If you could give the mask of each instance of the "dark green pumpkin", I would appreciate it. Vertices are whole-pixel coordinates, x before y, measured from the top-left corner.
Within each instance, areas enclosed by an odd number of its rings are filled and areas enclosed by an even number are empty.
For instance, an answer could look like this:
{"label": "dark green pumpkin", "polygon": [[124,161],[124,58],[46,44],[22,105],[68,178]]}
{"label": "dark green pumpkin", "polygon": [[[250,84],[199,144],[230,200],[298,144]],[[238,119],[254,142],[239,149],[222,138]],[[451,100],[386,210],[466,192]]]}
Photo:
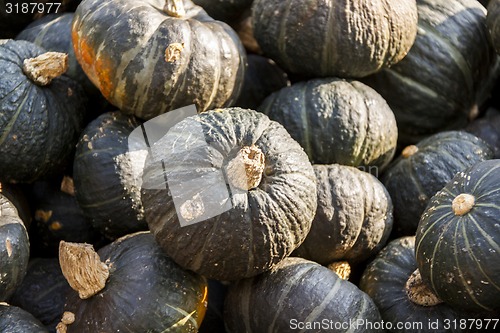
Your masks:
{"label": "dark green pumpkin", "polygon": [[486,97],[491,84],[489,76],[496,59],[495,53],[488,40],[486,25],[486,10],[477,0],[417,0],[419,18],[417,38],[408,55],[399,63],[364,80],[384,97],[394,112],[398,123],[400,142],[405,145],[416,143],[425,137],[440,131],[464,128],[469,118],[473,118],[477,113],[478,108]]}
{"label": "dark green pumpkin", "polygon": [[[370,296],[377,306],[384,321],[392,324],[391,332],[430,332],[462,332],[459,325],[454,326],[454,320],[459,323],[463,317],[448,305],[444,303],[431,306],[423,306],[415,303],[407,296],[406,285],[408,280],[417,267],[415,256],[415,236],[409,236],[392,240],[366,268],[361,279],[360,288]],[[409,329],[397,329],[398,323],[405,323]]]}
{"label": "dark green pumpkin", "polygon": [[23,61],[45,54],[45,50],[29,42],[12,40],[0,46],[0,156],[0,180],[10,182],[31,182],[47,174],[59,171],[68,161],[83,125],[83,120],[86,110],[86,96],[79,84],[63,75],[53,79],[51,83],[43,86],[36,83],[26,75],[23,69]]}
{"label": "dark green pumpkin", "polygon": [[110,239],[114,239],[132,232],[147,229],[147,225],[143,218],[143,210],[140,199],[140,185],[134,175],[135,163],[141,162],[135,154],[129,153],[128,136],[141,123],[134,117],[125,115],[118,111],[103,114],[87,125],[82,134],[77,146],[73,168],[73,175],[77,201],[85,216],[92,224],[98,230]]}
{"label": "dark green pumpkin", "polygon": [[498,54],[500,54],[500,0],[493,0],[488,3],[487,12],[487,24],[490,36],[492,43]]}
{"label": "dark green pumpkin", "polygon": [[[79,294],[73,291],[69,294],[65,310],[75,314],[75,322],[67,326],[67,333],[124,332],[165,332],[196,333],[206,311],[207,283],[205,278],[183,269],[166,256],[149,232],[142,232],[122,237],[109,245],[99,250],[100,260],[109,267],[109,276],[105,283],[104,289],[85,299],[79,298]],[[62,272],[67,277],[64,267]]]}
{"label": "dark green pumpkin", "polygon": [[29,261],[26,275],[23,281],[10,300],[10,304],[21,308],[27,311],[37,318],[51,332],[55,332],[56,325],[58,324],[62,316],[67,293],[71,290],[61,271],[57,258],[34,258]]}
{"label": "dark green pumpkin", "polygon": [[410,49],[415,39],[417,27],[417,8],[414,0],[373,1],[346,1],[332,0],[324,1],[314,0],[305,2],[301,0],[255,0],[252,7],[252,15],[255,37],[265,55],[273,59],[288,72],[306,75],[311,77],[332,76],[359,78],[376,72],[385,67],[393,65],[400,61]]}
{"label": "dark green pumpkin", "polygon": [[440,299],[457,308],[472,311],[488,311],[500,309],[500,241],[500,160],[491,160],[478,163],[464,171],[459,173],[440,191],[432,198],[420,221],[416,235],[416,258],[422,278]]}
{"label": "dark green pumpkin", "polygon": [[[229,332],[262,333],[260,332],[279,333],[295,332],[300,330],[310,332],[382,332],[382,330],[372,329],[361,324],[358,328],[346,326],[351,322],[361,320],[373,323],[380,322],[381,318],[377,308],[369,296],[360,290],[353,284],[340,278],[332,271],[314,262],[299,258],[287,258],[272,270],[253,278],[241,280],[230,286],[225,305],[225,321]],[[306,327],[306,323],[325,324],[332,326]],[[334,325],[345,325],[338,327]]]}
{"label": "dark green pumpkin", "polygon": [[450,131],[436,134],[423,140],[416,145],[412,145],[405,148],[402,153],[391,165],[383,175],[381,179],[391,196],[394,203],[395,233],[399,235],[414,235],[421,216],[431,198],[435,194],[454,177],[457,172],[462,171],[480,161],[493,158],[493,152],[487,143],[471,134],[461,131]]}
{"label": "dark green pumpkin", "polygon": [[244,82],[240,96],[234,104],[236,106],[255,110],[259,107],[266,97],[272,93],[290,85],[287,74],[270,59],[259,55],[249,54],[247,57],[248,64],[246,70]]}
{"label": "dark green pumpkin", "polygon": [[[85,0],[78,7],[75,13],[72,33],[76,56],[86,74],[108,100],[126,114],[133,114],[140,118],[149,119],[161,114],[187,105],[196,104],[200,112],[213,108],[230,105],[238,96],[242,85],[246,60],[245,51],[235,32],[225,23],[211,19],[201,7],[195,5],[189,0],[109,0],[104,7],[101,0]],[[166,10],[170,5],[173,9],[175,4],[178,10]],[[181,6],[186,11],[182,14]]]}
{"label": "dark green pumpkin", "polygon": [[41,322],[28,312],[18,307],[10,306],[5,303],[0,303],[0,332],[7,333],[49,333],[49,331],[45,328]]}
{"label": "dark green pumpkin", "polygon": [[395,118],[390,108],[384,100],[377,92],[360,82],[333,78],[334,79],[316,79],[304,82],[300,82],[272,94],[268,97],[258,109],[285,127],[293,138],[298,141],[307,153],[313,164],[331,164],[335,163],[353,166],[374,166],[382,170],[394,156],[397,140],[397,130]]}
{"label": "dark green pumpkin", "polygon": [[15,290],[21,283],[26,273],[30,251],[29,246],[28,234],[22,221],[18,215],[16,208],[7,198],[0,194],[0,286],[0,301],[8,300]]}
{"label": "dark green pumpkin", "polygon": [[193,0],[194,3],[200,6],[214,19],[229,22],[239,17],[245,10],[251,6],[253,0]]}
{"label": "dark green pumpkin", "polygon": [[375,176],[352,167],[337,165],[313,165],[317,178],[318,196],[318,207],[310,231],[303,244],[293,254],[325,265],[340,260],[346,260],[352,264],[359,263],[379,251],[385,244],[391,232],[393,223],[393,206],[388,192]]}
{"label": "dark green pumpkin", "polygon": [[500,110],[490,109],[484,117],[477,119],[471,123],[467,126],[466,131],[472,133],[486,142],[493,148],[495,160],[500,158]]}
{"label": "dark green pumpkin", "polygon": [[[144,170],[142,199],[148,224],[156,239],[170,257],[182,266],[210,278],[221,280],[235,280],[256,275],[270,269],[286,257],[302,243],[309,231],[316,209],[316,183],[313,169],[300,145],[294,141],[281,125],[259,112],[237,108],[229,108],[205,112],[185,119],[174,126],[157,146],[158,152],[156,160],[149,156]],[[247,179],[230,171],[238,160],[249,148],[250,152],[247,157],[263,168]],[[254,159],[256,155],[263,160]]]}

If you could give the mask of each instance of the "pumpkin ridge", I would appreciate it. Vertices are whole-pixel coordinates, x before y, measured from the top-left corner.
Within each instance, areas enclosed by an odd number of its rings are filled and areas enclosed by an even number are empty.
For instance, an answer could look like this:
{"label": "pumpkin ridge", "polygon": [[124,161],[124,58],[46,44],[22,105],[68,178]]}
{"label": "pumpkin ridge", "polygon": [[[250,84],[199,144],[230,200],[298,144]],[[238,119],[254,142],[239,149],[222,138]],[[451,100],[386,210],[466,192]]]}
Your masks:
{"label": "pumpkin ridge", "polygon": [[308,82],[304,85],[304,89],[301,89],[302,95],[300,114],[302,120],[304,132],[304,136],[303,136],[305,147],[304,146],[305,151],[313,152],[313,149],[310,137],[308,134],[309,130],[309,112],[307,112],[309,103],[313,101],[306,97],[309,95],[306,93],[311,92],[312,88],[310,82]]}
{"label": "pumpkin ridge", "polygon": [[[325,40],[332,38],[333,42],[333,46],[337,44],[337,36],[338,35],[334,34],[335,29],[333,29],[333,24],[331,24],[333,14],[336,2],[334,1],[330,1],[329,4],[327,19],[325,26],[328,29],[325,29]],[[332,66],[336,61],[334,58],[335,56],[335,52],[332,52],[332,48],[324,48],[322,54],[321,64],[323,72],[326,72],[328,67]]]}
{"label": "pumpkin ridge", "polygon": [[492,168],[491,168],[485,173],[477,180],[475,185],[474,186],[471,191],[471,193],[475,193],[477,191],[478,187],[482,182],[489,174],[493,172],[497,169],[500,169],[500,164],[498,165],[497,165]]}
{"label": "pumpkin ridge", "polygon": [[[363,139],[359,147],[359,151],[357,154],[354,165],[363,165],[366,161],[365,162],[366,155],[369,149],[369,146],[367,140],[368,139],[371,127],[371,123],[370,119],[372,114],[371,109],[367,103],[369,98],[371,100],[370,96],[367,95],[365,90],[358,87],[357,84],[353,84],[353,82],[348,82],[362,97],[363,103],[365,107],[365,112],[362,113],[365,117],[365,122]],[[369,157],[373,157],[371,153]]]}
{"label": "pumpkin ridge", "polygon": [[278,48],[280,52],[283,56],[281,60],[284,64],[284,66],[289,67],[290,67],[289,56],[286,50],[287,45],[286,44],[286,22],[289,16],[291,9],[293,3],[294,5],[294,0],[291,0],[286,7],[279,25],[279,32],[280,30],[279,38],[278,40],[282,42],[278,44]]}
{"label": "pumpkin ridge", "polygon": [[19,97],[24,96],[24,97],[21,103],[18,107],[16,111],[6,126],[5,125],[4,131],[0,137],[0,145],[2,145],[5,141],[10,133],[10,131],[14,126],[19,116],[23,110],[23,108],[34,87],[34,85],[29,85],[27,82],[28,88],[27,86],[22,95]]}
{"label": "pumpkin ridge", "polygon": [[500,252],[500,248],[498,244],[491,240],[491,238],[481,226],[479,222],[473,216],[469,216],[469,217],[474,223],[477,229],[485,238],[488,243],[493,247],[494,247],[497,252]]}

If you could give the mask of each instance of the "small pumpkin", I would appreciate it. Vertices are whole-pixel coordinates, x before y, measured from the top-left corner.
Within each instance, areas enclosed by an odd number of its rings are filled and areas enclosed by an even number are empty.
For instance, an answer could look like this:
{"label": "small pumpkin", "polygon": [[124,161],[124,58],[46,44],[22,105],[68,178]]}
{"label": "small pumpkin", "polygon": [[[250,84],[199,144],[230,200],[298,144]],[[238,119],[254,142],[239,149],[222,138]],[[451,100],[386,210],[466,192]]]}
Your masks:
{"label": "small pumpkin", "polygon": [[67,56],[60,53],[49,52],[29,42],[11,40],[0,46],[0,155],[0,180],[8,182],[32,182],[41,177],[63,168],[68,161],[83,125],[83,120],[86,110],[86,97],[80,85],[62,74],[67,69]]}
{"label": "small pumpkin", "polygon": [[109,0],[104,7],[101,0],[83,0],[76,10],[72,30],[73,42],[76,56],[86,74],[108,100],[126,114],[133,114],[140,118],[149,119],[171,110],[194,104],[202,111],[231,104],[238,96],[242,85],[246,60],[245,51],[235,32],[225,23],[211,19],[201,7],[195,5],[189,0]]}
{"label": "small pumpkin", "polygon": [[41,322],[28,312],[20,308],[15,306],[11,306],[5,303],[0,303],[0,332],[11,333],[49,333],[49,331],[45,328]]}
{"label": "small pumpkin", "polygon": [[[334,326],[338,325],[347,325],[351,322],[364,321],[373,323],[381,321],[379,311],[369,296],[360,290],[353,284],[340,278],[332,271],[314,262],[299,258],[288,257],[276,267],[270,271],[253,278],[241,280],[231,285],[226,298],[224,315],[228,332],[260,333],[264,332],[283,333],[294,332],[298,330],[319,332],[326,331],[378,332],[382,330],[362,325],[357,326]],[[305,326],[319,323],[326,326]]]}
{"label": "small pumpkin", "polygon": [[440,299],[456,308],[471,311],[498,311],[500,307],[500,259],[498,253],[500,246],[500,206],[500,160],[489,160],[478,163],[459,173],[440,191],[433,197],[421,218],[416,235],[416,258],[423,281],[429,286]]}
{"label": "small pumpkin", "polygon": [[147,229],[140,197],[140,180],[135,177],[135,168],[140,169],[145,157],[141,159],[141,155],[129,152],[128,137],[136,127],[140,126],[140,122],[133,116],[127,116],[118,111],[103,114],[88,124],[82,133],[76,148],[76,152],[73,167],[73,177],[77,201],[85,216],[93,226],[107,237],[113,239],[137,231]]}
{"label": "small pumpkin", "polygon": [[407,146],[382,176],[381,179],[391,196],[394,204],[395,228],[396,235],[414,235],[421,216],[430,200],[444,185],[454,177],[457,172],[462,171],[478,162],[493,158],[493,152],[487,143],[473,135],[462,131],[448,131],[433,135],[423,140],[416,145]]}
{"label": "small pumpkin", "polygon": [[325,265],[335,261],[346,260],[352,264],[359,263],[379,251],[385,244],[391,232],[393,223],[393,208],[391,199],[388,192],[375,176],[352,167],[339,165],[313,165],[317,179],[318,195],[318,206],[311,229],[304,242],[293,254]]}
{"label": "small pumpkin", "polygon": [[417,30],[417,10],[415,0],[371,1],[366,0],[356,1],[342,1],[336,0],[320,1],[316,0],[305,2],[301,0],[255,0],[252,7],[252,15],[255,38],[266,56],[270,57],[288,72],[315,77],[334,76],[356,78],[364,77],[399,62],[409,51],[415,39]]}
{"label": "small pumpkin", "polygon": [[57,325],[63,313],[66,295],[71,289],[69,285],[62,274],[57,258],[34,258],[29,261],[26,275],[23,281],[10,300],[10,304],[21,308],[29,312],[41,322],[49,331],[54,332]]}
{"label": "small pumpkin", "polygon": [[386,100],[395,114],[399,130],[399,139],[402,145],[413,144],[432,134],[442,131],[460,129],[466,126],[468,120],[477,116],[478,108],[487,96],[492,82],[489,76],[496,62],[495,52],[488,41],[486,25],[486,10],[477,0],[460,0],[456,1],[440,0],[417,0],[418,12],[418,34],[414,44],[406,57],[397,64],[363,80],[381,94]]}
{"label": "small pumpkin", "polygon": [[239,17],[245,9],[249,8],[254,0],[193,0],[194,3],[200,6],[212,17],[217,20],[220,20],[225,22],[229,22]]}
{"label": "small pumpkin", "polygon": [[256,275],[272,268],[285,258],[303,242],[310,228],[316,209],[316,183],[313,169],[300,145],[294,141],[283,127],[260,112],[238,108],[229,108],[210,111],[186,118],[172,127],[164,138],[158,142],[146,161],[143,177],[142,199],[148,224],[156,239],[169,256],[182,266],[214,280],[235,280]]}
{"label": "small pumpkin", "polygon": [[500,53],[500,0],[493,0],[488,3],[487,12],[487,24],[490,36],[493,46],[496,50],[499,55]]}
{"label": "small pumpkin", "polygon": [[294,139],[298,141],[307,153],[313,164],[331,164],[335,163],[352,166],[374,166],[382,170],[392,159],[395,153],[397,140],[397,128],[394,115],[384,99],[375,91],[361,82],[334,78],[316,79],[294,84],[268,96],[258,110],[284,126]]}
{"label": "small pumpkin", "polygon": [[24,225],[18,214],[14,205],[4,196],[0,193],[0,286],[0,301],[8,300],[15,290],[21,283],[26,273],[29,256],[29,244],[28,235]]}
{"label": "small pumpkin", "polygon": [[474,121],[467,126],[466,131],[475,135],[483,140],[489,144],[493,149],[495,159],[500,159],[500,131],[498,130],[500,127],[500,111],[493,109],[489,109],[485,116]]}
{"label": "small pumpkin", "polygon": [[445,303],[431,304],[422,305],[429,301],[429,294],[424,291],[429,290],[420,284],[411,284],[412,275],[417,269],[417,263],[415,257],[415,236],[408,236],[393,240],[377,254],[376,258],[368,265],[363,274],[360,283],[360,288],[370,296],[377,306],[384,321],[392,324],[392,332],[406,332],[410,330],[396,329],[399,323],[408,323],[407,327],[417,330],[420,325],[420,331],[447,332],[462,332],[459,326],[451,326],[452,322],[459,322],[464,317]]}
{"label": "small pumpkin", "polygon": [[63,319],[57,329],[66,329],[68,333],[123,332],[163,332],[168,331],[196,333],[206,312],[207,290],[207,283],[205,278],[183,269],[166,256],[149,232],[141,232],[125,236],[96,252],[89,245],[83,244],[61,242],[59,258],[63,273],[73,290],[69,295],[65,311],[74,315],[74,322],[68,323]]}

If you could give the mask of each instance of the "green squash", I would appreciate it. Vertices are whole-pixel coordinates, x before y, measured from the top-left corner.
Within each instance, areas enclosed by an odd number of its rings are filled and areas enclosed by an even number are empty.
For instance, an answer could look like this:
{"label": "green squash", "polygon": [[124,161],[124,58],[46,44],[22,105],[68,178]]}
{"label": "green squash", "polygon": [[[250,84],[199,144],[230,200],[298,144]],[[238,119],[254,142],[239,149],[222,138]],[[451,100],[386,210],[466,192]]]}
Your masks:
{"label": "green squash", "polygon": [[10,306],[5,303],[0,303],[0,332],[11,333],[49,333],[49,331],[45,328],[41,322],[28,312],[18,307]]}
{"label": "green squash", "polygon": [[397,127],[393,113],[383,98],[373,89],[358,81],[330,78],[328,79],[316,79],[304,82],[299,82],[270,95],[258,109],[285,127],[293,138],[298,141],[307,153],[312,163],[319,164],[331,164],[335,163],[352,166],[375,167],[381,171],[392,159],[395,152],[397,140]]}
{"label": "green squash", "polygon": [[500,309],[500,241],[500,160],[491,160],[481,162],[459,173],[440,191],[432,198],[419,223],[416,235],[416,258],[423,281],[429,286],[440,299],[456,308],[471,311],[491,311]]}
{"label": "green squash", "polygon": [[345,260],[352,264],[358,263],[368,258],[379,251],[385,244],[391,232],[393,223],[393,208],[391,199],[388,192],[375,176],[352,167],[339,165],[313,165],[317,177],[318,197],[318,208],[311,229],[304,242],[293,254],[325,265],[340,260]]}
{"label": "green squash", "polygon": [[493,0],[488,3],[487,12],[487,24],[491,40],[494,47],[498,54],[500,54],[500,0]]}
{"label": "green squash", "polygon": [[439,190],[459,172],[481,161],[493,158],[493,152],[487,143],[471,134],[461,131],[449,131],[433,135],[414,145],[407,146],[398,158],[394,160],[381,179],[391,196],[394,204],[395,228],[396,235],[414,235],[421,216],[430,200]]}

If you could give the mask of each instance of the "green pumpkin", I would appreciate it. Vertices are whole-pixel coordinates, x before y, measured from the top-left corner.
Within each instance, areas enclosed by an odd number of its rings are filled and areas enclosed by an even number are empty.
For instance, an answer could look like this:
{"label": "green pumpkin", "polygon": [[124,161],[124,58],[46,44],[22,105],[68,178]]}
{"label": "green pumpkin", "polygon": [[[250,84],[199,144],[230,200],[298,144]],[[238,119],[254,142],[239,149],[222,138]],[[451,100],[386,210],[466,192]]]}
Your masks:
{"label": "green pumpkin", "polygon": [[28,312],[18,307],[14,306],[10,306],[5,303],[0,303],[0,332],[11,333],[49,333],[49,331],[45,328],[41,322]]}
{"label": "green pumpkin", "polygon": [[416,257],[419,270],[424,281],[440,299],[456,308],[471,311],[491,311],[500,309],[500,256],[500,206],[500,160],[490,160],[481,162],[459,173],[440,191],[432,198],[419,223],[416,235]]}

